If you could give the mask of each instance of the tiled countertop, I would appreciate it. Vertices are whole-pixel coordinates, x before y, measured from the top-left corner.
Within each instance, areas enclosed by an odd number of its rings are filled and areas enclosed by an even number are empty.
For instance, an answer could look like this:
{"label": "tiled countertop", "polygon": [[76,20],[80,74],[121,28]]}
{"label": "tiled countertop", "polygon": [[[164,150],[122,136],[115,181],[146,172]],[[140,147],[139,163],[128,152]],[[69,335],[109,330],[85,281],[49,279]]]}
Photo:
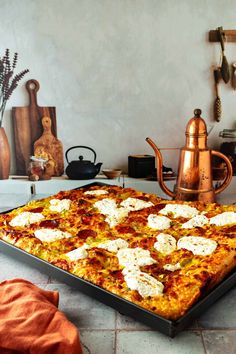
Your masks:
{"label": "tiled countertop", "polygon": [[[213,305],[199,318],[188,328],[172,339],[152,329],[133,319],[127,318],[111,308],[99,302],[64,284],[59,283],[55,280],[24,263],[17,260],[0,252],[0,281],[7,279],[18,278],[24,278],[34,283],[43,288],[50,290],[58,289],[60,296],[59,309],[65,313],[69,320],[79,328],[85,354],[198,354],[236,354],[236,286]],[[8,193],[0,194],[0,210],[4,210],[24,204],[32,197],[26,194],[14,193]],[[231,203],[236,201],[236,190],[235,185],[236,181],[235,176],[233,181],[227,190],[220,195],[219,201],[225,203]]]}

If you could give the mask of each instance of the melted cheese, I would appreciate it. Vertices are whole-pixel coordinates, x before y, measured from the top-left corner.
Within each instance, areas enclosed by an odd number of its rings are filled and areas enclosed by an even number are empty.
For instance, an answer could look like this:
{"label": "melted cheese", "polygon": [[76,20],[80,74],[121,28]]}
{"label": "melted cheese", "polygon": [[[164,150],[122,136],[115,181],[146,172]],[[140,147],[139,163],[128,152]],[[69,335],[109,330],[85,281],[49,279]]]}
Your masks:
{"label": "melted cheese", "polygon": [[99,209],[99,211],[103,214],[108,215],[112,212],[111,211],[116,209],[117,208],[115,200],[114,200],[110,198],[105,198],[103,199],[98,201],[94,203],[94,206]]}
{"label": "melted cheese", "polygon": [[75,261],[80,259],[84,259],[88,257],[88,252],[86,250],[90,248],[89,245],[85,244],[84,245],[65,254],[71,261]]}
{"label": "melted cheese", "polygon": [[128,272],[125,276],[124,274],[124,278],[128,287],[132,290],[134,290],[138,291],[140,295],[144,298],[148,297],[149,296],[153,296],[151,297],[162,295],[164,287],[162,283],[157,280],[153,277],[146,273],[139,271],[135,272]]}
{"label": "melted cheese", "polygon": [[175,218],[177,217],[181,217],[190,218],[194,217],[199,214],[199,211],[195,208],[188,205],[180,204],[168,204],[158,213],[165,215],[172,213]]}
{"label": "melted cheese", "polygon": [[167,217],[154,214],[150,214],[148,217],[148,227],[155,229],[164,230],[164,229],[168,229],[171,225],[171,220],[168,218]]}
{"label": "melted cheese", "polygon": [[70,208],[71,200],[67,199],[61,199],[63,200],[57,199],[51,199],[50,201],[50,205],[49,209],[52,211],[59,212],[59,213],[65,210],[69,210]]}
{"label": "melted cheese", "polygon": [[213,224],[217,226],[222,226],[231,224],[236,223],[236,212],[224,212],[222,213],[217,215],[211,218],[210,219],[210,224]]}
{"label": "melted cheese", "polygon": [[23,227],[37,222],[43,219],[44,219],[44,215],[43,215],[40,213],[27,212],[23,212],[13,218],[9,223],[11,226],[16,227],[14,226],[19,226]]}
{"label": "melted cheese", "polygon": [[131,272],[136,272],[140,271],[140,267],[136,264],[137,265],[133,264],[129,264],[129,266],[124,268],[122,271],[122,274],[125,275],[126,275]]}
{"label": "melted cheese", "polygon": [[181,266],[179,262],[175,264],[167,264],[163,266],[164,269],[172,272],[177,270],[181,269]]}
{"label": "melted cheese", "polygon": [[190,251],[195,255],[200,255],[205,256],[209,255],[213,253],[217,247],[217,242],[213,240],[202,237],[196,236],[186,236],[179,239],[177,244],[177,248],[179,249],[181,248],[186,249]]}
{"label": "melted cheese", "polygon": [[105,198],[101,200],[94,203],[94,206],[99,209],[100,213],[104,214],[106,217],[105,221],[111,226],[109,227],[113,227],[122,222],[127,215],[128,215],[130,211],[141,210],[141,209],[149,207],[153,205],[153,203],[144,201],[136,198],[128,198],[122,202],[121,203],[119,208],[116,203],[113,199],[109,198]]}
{"label": "melted cheese", "polygon": [[138,247],[139,248],[130,248],[120,249],[117,253],[118,260],[120,265],[129,268],[129,267],[150,265],[157,262],[152,258],[151,259],[150,252],[148,251]]}
{"label": "melted cheese", "polygon": [[133,198],[129,197],[120,203],[120,205],[127,209],[127,210],[131,211],[135,211],[143,209],[155,205],[151,202],[147,202],[137,198]]}
{"label": "melted cheese", "polygon": [[198,215],[186,222],[187,223],[182,224],[182,228],[189,229],[197,227],[201,227],[207,224],[208,224],[208,218],[204,215],[200,214],[202,215]]}
{"label": "melted cheese", "polygon": [[129,210],[126,209],[121,207],[122,208],[117,208],[116,202],[113,199],[107,198],[101,200],[94,203],[94,206],[99,209],[100,213],[104,214],[106,217],[105,221],[112,227],[116,226],[118,224],[123,221],[124,218],[128,215],[129,211]]}
{"label": "melted cheese", "polygon": [[69,238],[73,236],[68,232],[65,232],[57,229],[53,229],[45,228],[44,229],[40,229],[35,231],[34,233],[36,238],[40,239],[43,242],[52,242],[65,238]]}
{"label": "melted cheese", "polygon": [[118,250],[126,248],[128,248],[129,245],[128,242],[120,238],[119,238],[115,240],[109,240],[105,242],[98,244],[98,246],[97,247],[105,249],[109,251],[110,252],[118,252]]}
{"label": "melted cheese", "polygon": [[172,236],[168,234],[161,233],[155,238],[157,238],[157,242],[155,242],[154,247],[158,252],[162,253],[167,255],[173,252],[176,248],[176,239]]}
{"label": "melted cheese", "polygon": [[90,190],[92,191],[87,191],[83,193],[86,195],[103,195],[108,194],[108,191],[104,190]]}
{"label": "melted cheese", "polygon": [[107,214],[107,216],[105,220],[110,226],[111,227],[113,227],[122,222],[127,215],[128,215],[129,211],[128,211],[124,208],[118,208],[114,210],[111,210],[109,214]]}

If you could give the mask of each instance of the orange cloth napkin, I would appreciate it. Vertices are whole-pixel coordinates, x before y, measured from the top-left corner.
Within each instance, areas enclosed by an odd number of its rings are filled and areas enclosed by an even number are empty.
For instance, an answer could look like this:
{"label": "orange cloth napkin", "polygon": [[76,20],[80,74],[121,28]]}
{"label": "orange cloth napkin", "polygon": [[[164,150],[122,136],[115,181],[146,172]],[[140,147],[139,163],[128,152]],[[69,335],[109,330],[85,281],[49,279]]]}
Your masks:
{"label": "orange cloth napkin", "polygon": [[55,291],[46,291],[23,279],[13,279],[0,283],[0,354],[18,354],[22,353],[27,354],[83,354],[80,343],[79,334],[76,327],[72,323],[68,321],[64,314],[58,310],[59,293]]}

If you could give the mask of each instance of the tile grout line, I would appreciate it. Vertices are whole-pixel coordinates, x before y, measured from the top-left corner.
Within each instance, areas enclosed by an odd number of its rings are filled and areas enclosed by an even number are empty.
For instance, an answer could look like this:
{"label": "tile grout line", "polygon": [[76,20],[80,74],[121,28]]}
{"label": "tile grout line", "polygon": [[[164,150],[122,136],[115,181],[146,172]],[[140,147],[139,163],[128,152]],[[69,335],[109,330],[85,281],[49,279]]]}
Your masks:
{"label": "tile grout line", "polygon": [[201,329],[200,333],[201,337],[204,350],[205,354],[207,354],[207,352],[204,339],[203,335],[203,331]]}
{"label": "tile grout line", "polygon": [[114,334],[115,332],[114,345],[114,354],[117,354],[117,322],[118,318],[117,311],[115,311],[115,330]]}
{"label": "tile grout line", "polygon": [[50,276],[49,274],[46,285],[49,285],[51,282]]}

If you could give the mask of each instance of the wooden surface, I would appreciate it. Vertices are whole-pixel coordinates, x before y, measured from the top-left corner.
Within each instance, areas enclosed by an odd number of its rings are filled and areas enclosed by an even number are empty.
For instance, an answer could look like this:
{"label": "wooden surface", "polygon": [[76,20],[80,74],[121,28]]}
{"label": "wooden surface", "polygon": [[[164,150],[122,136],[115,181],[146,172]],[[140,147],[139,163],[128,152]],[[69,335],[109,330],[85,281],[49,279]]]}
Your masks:
{"label": "wooden surface", "polygon": [[52,132],[55,137],[57,136],[56,121],[56,107],[42,107],[37,104],[37,93],[40,87],[38,80],[28,80],[26,83],[26,89],[29,95],[29,106],[23,107],[12,107],[12,115],[14,131],[15,142],[16,162],[16,173],[20,175],[26,175],[30,156],[34,154],[34,143],[43,133],[43,129],[41,121],[44,116],[50,117],[52,125]]}
{"label": "wooden surface", "polygon": [[[224,36],[226,42],[236,42],[236,30],[223,30]],[[209,32],[209,41],[212,42],[220,42],[219,35],[217,30],[212,30],[210,31]]]}
{"label": "wooden surface", "polygon": [[34,155],[45,159],[48,161],[46,165],[46,175],[51,176],[61,176],[64,171],[64,160],[63,147],[61,142],[52,134],[51,127],[52,123],[50,117],[46,116],[42,118],[43,133],[41,137],[35,141],[34,146]]}

